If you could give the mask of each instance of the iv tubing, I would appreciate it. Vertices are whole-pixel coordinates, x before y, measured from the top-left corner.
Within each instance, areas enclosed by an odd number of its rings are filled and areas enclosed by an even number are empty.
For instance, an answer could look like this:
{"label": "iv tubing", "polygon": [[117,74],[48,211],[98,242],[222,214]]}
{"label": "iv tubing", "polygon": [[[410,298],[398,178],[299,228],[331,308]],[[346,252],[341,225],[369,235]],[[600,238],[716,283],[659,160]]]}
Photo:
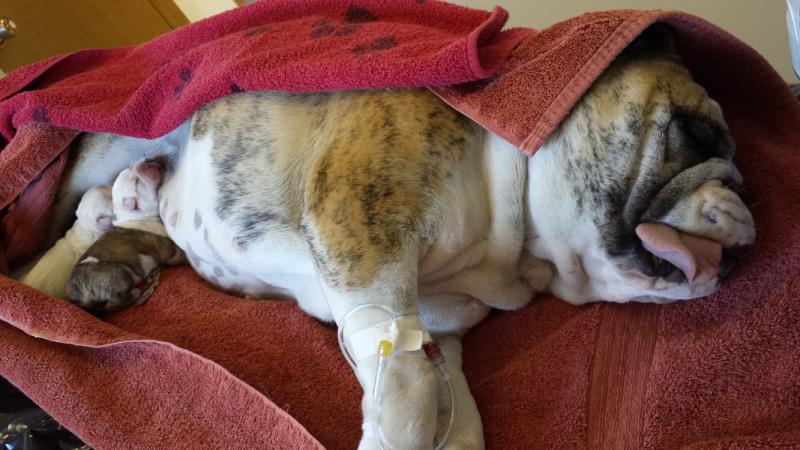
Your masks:
{"label": "iv tubing", "polygon": [[[380,426],[381,399],[383,392],[385,367],[392,350],[390,341],[381,341],[378,353],[379,359],[373,386],[372,399],[375,410],[375,418],[373,422],[373,431],[382,450],[396,450],[386,439]],[[356,371],[356,365],[344,342],[344,330],[347,319],[354,313],[361,310],[370,308],[382,310],[392,320],[398,319],[388,307],[378,304],[365,304],[354,307],[345,314],[340,321],[337,333],[339,346],[349,365]],[[449,374],[442,359],[439,364],[434,365],[434,368],[442,378],[447,388],[451,406],[447,428],[435,450],[441,450],[448,441],[455,418],[455,398]],[[386,343],[388,343],[388,352]]]}

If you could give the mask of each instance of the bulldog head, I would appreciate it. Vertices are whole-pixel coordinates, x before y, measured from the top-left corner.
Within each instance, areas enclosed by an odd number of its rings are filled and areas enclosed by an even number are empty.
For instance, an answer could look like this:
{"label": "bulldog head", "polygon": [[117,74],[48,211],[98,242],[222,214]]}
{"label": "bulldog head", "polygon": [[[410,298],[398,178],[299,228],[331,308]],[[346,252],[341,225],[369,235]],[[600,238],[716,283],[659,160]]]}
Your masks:
{"label": "bulldog head", "polygon": [[101,234],[111,229],[113,217],[111,185],[104,185],[91,188],[83,195],[76,211],[77,218],[76,223],[92,233]]}
{"label": "bulldog head", "polygon": [[755,237],[754,220],[739,195],[743,179],[731,160],[735,149],[719,106],[693,79],[674,53],[669,51],[670,43],[662,29],[635,43],[598,79],[550,139],[529,161],[528,203],[532,233],[527,249],[535,256],[551,261],[558,272],[548,288],[566,301],[581,303],[597,300],[661,302],[705,296],[714,292],[731,272],[743,249],[753,244]]}
{"label": "bulldog head", "polygon": [[158,191],[163,181],[164,175],[162,167],[158,164],[150,162],[145,162],[124,170],[117,177],[112,187],[113,208],[115,216],[115,222],[120,222],[143,219],[158,216]]}

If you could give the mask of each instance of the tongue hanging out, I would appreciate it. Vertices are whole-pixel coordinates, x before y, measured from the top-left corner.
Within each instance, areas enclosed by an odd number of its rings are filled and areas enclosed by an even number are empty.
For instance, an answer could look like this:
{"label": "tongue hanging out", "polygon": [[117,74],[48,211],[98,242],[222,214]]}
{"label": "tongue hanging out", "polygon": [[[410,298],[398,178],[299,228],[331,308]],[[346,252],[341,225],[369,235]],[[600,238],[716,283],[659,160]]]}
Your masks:
{"label": "tongue hanging out", "polygon": [[636,227],[636,234],[640,238],[645,249],[657,257],[669,262],[675,266],[684,273],[689,282],[693,284],[707,282],[716,276],[719,268],[722,254],[722,245],[714,241],[682,232],[668,225],[653,223],[642,223]]}

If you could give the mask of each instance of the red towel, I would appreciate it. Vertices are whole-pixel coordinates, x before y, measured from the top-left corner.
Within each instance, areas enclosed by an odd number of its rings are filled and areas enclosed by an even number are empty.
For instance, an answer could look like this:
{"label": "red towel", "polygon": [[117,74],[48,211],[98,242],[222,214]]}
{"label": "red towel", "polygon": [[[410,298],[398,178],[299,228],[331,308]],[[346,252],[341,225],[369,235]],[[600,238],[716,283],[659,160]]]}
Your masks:
{"label": "red towel", "polygon": [[355,2],[336,0],[272,0],[259,2],[184,27],[136,47],[107,50],[87,50],[33,64],[8,75],[0,88],[0,100],[12,96],[0,105],[0,133],[8,140],[22,123],[32,120],[84,131],[105,131],[141,137],[157,137],[175,128],[203,104],[236,91],[275,89],[301,91],[436,85],[452,84],[484,78],[494,73],[527,30],[501,31],[508,13],[500,7],[489,13],[434,1],[378,0]]}
{"label": "red towel", "polygon": [[[465,369],[482,415],[489,448],[800,448],[800,305],[795,300],[800,292],[800,154],[800,107],[776,73],[750,48],[706,22],[680,13],[618,11],[585,15],[529,35],[506,61],[501,55],[525,32],[497,34],[501,18],[431,1],[364,1],[353,5],[319,1],[312,20],[293,2],[263,2],[201,22],[134,49],[83,52],[31,66],[0,81],[1,132],[8,139],[17,134],[0,154],[0,189],[0,207],[7,205],[30,181],[34,182],[3,218],[3,243],[8,259],[21,258],[38,238],[27,235],[38,226],[60,172],[58,156],[74,133],[54,129],[54,125],[155,137],[179,122],[201,103],[236,89],[313,89],[310,79],[320,80],[319,89],[371,86],[445,84],[479,79],[500,68],[493,79],[435,90],[456,108],[530,152],[536,150],[587,87],[628,42],[654,21],[664,21],[676,29],[678,49],[698,80],[720,101],[739,148],[736,161],[745,176],[759,235],[755,251],[728,285],[711,298],[668,305],[598,305],[574,307],[549,297],[538,298],[523,311],[493,314],[465,337]],[[0,278],[0,372],[86,441],[97,448],[176,448],[199,441],[215,448],[313,448],[316,439],[330,449],[354,448],[360,432],[359,387],[339,353],[333,329],[304,315],[291,303],[242,300],[214,291],[186,267],[167,270],[148,304],[110,315],[105,323],[65,302],[50,298],[8,279]],[[313,62],[282,58],[276,72],[292,78],[273,79],[263,64],[211,64],[199,48],[222,48],[226,39],[263,36],[287,23],[301,26],[299,49],[314,49],[325,38],[325,52],[347,49],[348,61],[328,61],[326,72]],[[414,57],[400,58],[404,40],[356,40],[357,33],[403,28],[415,27],[409,38],[420,38],[420,25],[444,33],[440,39],[416,41]],[[124,67],[117,59],[150,61],[148,67]],[[372,71],[333,70],[363,63]],[[121,73],[113,79],[90,77],[89,73]],[[237,62],[239,52],[216,53]],[[475,70],[475,54],[482,58],[484,71]],[[343,30],[350,25],[365,27],[349,35]],[[60,100],[59,92],[72,92],[69,102]],[[167,53],[174,58],[158,69]]]}

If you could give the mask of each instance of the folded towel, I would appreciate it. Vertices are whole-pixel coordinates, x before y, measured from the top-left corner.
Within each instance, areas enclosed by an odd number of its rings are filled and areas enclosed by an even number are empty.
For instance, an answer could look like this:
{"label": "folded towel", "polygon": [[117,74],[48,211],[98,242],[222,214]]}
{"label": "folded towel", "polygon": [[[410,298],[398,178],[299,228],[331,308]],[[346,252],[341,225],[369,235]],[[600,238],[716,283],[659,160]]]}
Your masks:
{"label": "folded towel", "polygon": [[212,100],[242,90],[268,90],[313,91],[343,89],[445,85],[485,78],[497,70],[518,41],[531,31],[519,29],[500,32],[508,13],[500,7],[489,13],[434,1],[378,0],[359,2],[332,0],[274,0],[254,3],[184,27],[139,46],[105,50],[88,50],[52,58],[20,69],[6,76],[0,88],[0,132],[8,141],[21,124],[32,120],[84,131],[105,131],[140,137],[162,136],[188,118],[195,109]]}
{"label": "folded towel", "polygon": [[[675,28],[678,50],[697,78],[720,103],[739,147],[736,161],[746,178],[759,236],[755,250],[724,289],[707,299],[668,305],[596,305],[574,307],[547,296],[514,313],[494,313],[465,337],[464,367],[480,409],[489,448],[790,448],[800,446],[800,335],[798,331],[800,282],[800,108],[777,74],[750,48],[707,22],[681,13],[626,11],[586,14],[538,32],[498,32],[505,14],[478,12],[433,1],[364,1],[349,3],[316,1],[303,3],[281,1],[257,3],[186,27],[142,46],[125,49],[81,52],[29,66],[0,80],[0,133],[9,141],[0,158],[0,207],[9,205],[3,218],[3,250],[8,261],[20,262],[40,238],[36,233],[61,171],[59,159],[76,132],[101,130],[153,137],[170,129],[203,103],[236,90],[277,89],[300,90],[429,85],[450,104],[528,152],[535,151],[608,63],[637,35],[655,21]],[[112,314],[103,321],[75,307],[0,276],[0,373],[90,444],[99,448],[179,448],[192,441],[225,448],[355,448],[360,432],[359,387],[339,353],[333,329],[304,315],[290,302],[249,301],[218,293],[187,268],[165,270],[159,287],[146,305]],[[250,62],[247,39],[259,39],[261,53]],[[324,59],[328,55],[349,55],[347,61]],[[297,55],[321,57],[295,63]],[[391,27],[395,40],[380,40]],[[283,40],[269,41],[270,29]],[[216,66],[210,53],[227,62]],[[508,58],[508,49],[524,39]]]}

